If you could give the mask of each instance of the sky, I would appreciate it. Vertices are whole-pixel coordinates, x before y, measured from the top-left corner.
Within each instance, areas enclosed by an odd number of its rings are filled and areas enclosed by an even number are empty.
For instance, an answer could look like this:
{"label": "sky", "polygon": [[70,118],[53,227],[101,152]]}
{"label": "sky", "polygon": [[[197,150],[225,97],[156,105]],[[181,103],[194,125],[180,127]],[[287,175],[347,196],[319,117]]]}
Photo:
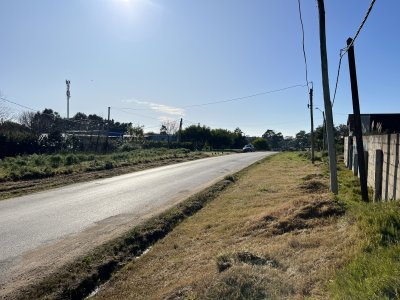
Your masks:
{"label": "sky", "polygon": [[[233,130],[238,126],[246,135],[261,136],[268,128],[292,136],[301,130],[310,131],[310,112],[307,107],[309,95],[306,83],[301,30],[297,0],[75,0],[64,1],[43,0],[0,0],[0,92],[2,97],[35,110],[53,109],[65,117],[67,112],[65,79],[71,80],[70,117],[79,112],[107,117],[107,108],[111,106],[111,119],[145,126],[145,131],[159,131],[162,121],[183,119],[184,126],[198,124]],[[378,0],[355,43],[355,50],[361,113],[381,113],[400,112],[399,90],[400,86],[400,58],[399,19],[400,4],[398,0]],[[354,36],[370,4],[370,0],[325,0],[327,45],[331,96],[334,91],[340,49],[345,47],[347,38]],[[309,81],[314,82],[314,105],[324,110],[322,92],[317,1],[301,0]],[[338,90],[333,109],[334,125],[346,123],[348,114],[353,113],[347,55],[342,61]],[[1,100],[0,105],[8,107],[15,115],[27,109]],[[322,113],[315,109],[315,125],[322,125]],[[226,101],[214,104],[198,105],[219,101]]]}

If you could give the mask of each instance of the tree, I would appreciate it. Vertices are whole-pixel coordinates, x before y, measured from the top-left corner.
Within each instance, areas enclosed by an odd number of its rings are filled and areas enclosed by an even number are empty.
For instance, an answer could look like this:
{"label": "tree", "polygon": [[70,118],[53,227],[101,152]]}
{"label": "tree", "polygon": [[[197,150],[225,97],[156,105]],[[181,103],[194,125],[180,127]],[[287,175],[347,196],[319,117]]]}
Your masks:
{"label": "tree", "polygon": [[48,133],[56,130],[60,130],[61,124],[61,118],[59,114],[51,109],[50,109],[45,108],[42,112],[38,112],[33,116],[32,123],[31,127],[34,132],[38,134],[44,133]]}
{"label": "tree", "polygon": [[144,126],[137,125],[133,127],[131,123],[126,133],[129,135],[131,140],[135,141],[139,141],[143,140],[144,136],[144,129],[143,131]]}
{"label": "tree", "polygon": [[262,138],[257,138],[253,141],[252,145],[253,144],[256,150],[270,150],[270,148],[266,139]]}
{"label": "tree", "polygon": [[18,120],[20,124],[28,128],[32,128],[33,124],[34,116],[35,118],[35,113],[31,111],[24,111],[19,115]]}
{"label": "tree", "polygon": [[[0,123],[2,123],[6,121],[11,121],[9,120],[13,119],[13,114],[12,116],[11,109],[3,104],[5,104],[2,100],[0,103]],[[2,94],[0,90],[0,97],[2,97]]]}
{"label": "tree", "polygon": [[245,145],[247,144],[247,140],[244,134],[238,126],[234,131],[233,134],[233,143],[232,147],[238,149],[236,148],[241,148]]}
{"label": "tree", "polygon": [[166,134],[170,136],[171,135],[175,135],[178,130],[178,125],[176,121],[168,120],[162,123],[160,130],[160,134]]}
{"label": "tree", "polygon": [[297,148],[302,149],[309,146],[309,138],[310,134],[307,133],[303,130],[301,130],[301,131],[297,133],[295,137],[297,146]]}
{"label": "tree", "polygon": [[195,149],[202,149],[206,143],[206,142],[210,141],[211,135],[211,131],[209,127],[197,125],[191,125],[183,130],[182,133],[182,141],[189,142],[193,144]]}
{"label": "tree", "polygon": [[284,139],[282,133],[280,132],[277,133],[273,130],[269,129],[261,136],[265,139],[266,139],[272,150],[273,149],[278,149],[282,148],[282,143]]}
{"label": "tree", "polygon": [[230,148],[232,144],[233,140],[232,134],[229,130],[223,129],[212,129],[211,132],[211,138],[209,141],[209,143],[212,148],[219,149],[223,149]]}

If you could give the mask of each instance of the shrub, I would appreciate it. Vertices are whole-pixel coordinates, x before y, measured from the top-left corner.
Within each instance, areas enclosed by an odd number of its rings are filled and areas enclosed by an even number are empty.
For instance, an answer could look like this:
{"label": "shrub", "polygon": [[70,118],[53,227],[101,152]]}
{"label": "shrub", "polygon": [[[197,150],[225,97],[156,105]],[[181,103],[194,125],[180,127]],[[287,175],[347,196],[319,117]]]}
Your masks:
{"label": "shrub", "polygon": [[66,156],[65,161],[65,165],[69,166],[70,165],[75,164],[79,162],[79,160],[75,155],[71,154],[70,154]]}
{"label": "shrub", "polygon": [[106,163],[105,161],[104,168],[107,169],[112,169],[114,166],[112,162],[111,161],[107,161]]}
{"label": "shrub", "polygon": [[62,157],[59,155],[53,155],[51,156],[50,157],[50,163],[53,168],[58,168],[60,165],[62,161]]}
{"label": "shrub", "polygon": [[256,150],[269,150],[270,148],[268,142],[263,138],[256,138],[253,142],[253,144]]}

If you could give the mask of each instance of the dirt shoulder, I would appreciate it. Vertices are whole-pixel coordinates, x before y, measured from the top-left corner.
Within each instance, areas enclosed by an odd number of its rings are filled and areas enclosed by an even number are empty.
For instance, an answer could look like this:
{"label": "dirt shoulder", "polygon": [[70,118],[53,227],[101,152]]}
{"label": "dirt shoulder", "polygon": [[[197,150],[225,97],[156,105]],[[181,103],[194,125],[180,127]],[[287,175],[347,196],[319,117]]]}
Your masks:
{"label": "dirt shoulder", "polygon": [[110,169],[86,172],[67,174],[59,174],[52,177],[27,180],[10,181],[0,181],[0,200],[25,195],[34,192],[36,192],[80,182],[85,182],[102,178],[106,178],[143,170],[162,166],[204,158],[208,157],[213,154],[200,152],[195,152],[184,157],[174,158],[167,158],[149,162],[138,163],[130,166],[123,166]]}
{"label": "dirt shoulder", "polygon": [[93,299],[276,299],[328,298],[327,284],[334,275],[335,271],[346,263],[353,248],[354,237],[357,233],[356,226],[345,216],[343,207],[327,192],[328,180],[321,165],[313,165],[295,153],[284,153],[270,158],[242,172],[235,184],[230,186],[204,208],[173,229],[171,233],[157,243],[144,255],[128,264],[100,289]]}

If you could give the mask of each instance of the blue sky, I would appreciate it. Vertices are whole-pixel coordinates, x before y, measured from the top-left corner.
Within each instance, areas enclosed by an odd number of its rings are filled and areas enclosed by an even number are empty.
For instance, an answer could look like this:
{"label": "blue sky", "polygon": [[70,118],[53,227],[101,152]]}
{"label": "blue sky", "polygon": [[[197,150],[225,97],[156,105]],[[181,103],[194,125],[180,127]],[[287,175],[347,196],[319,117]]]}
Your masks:
{"label": "blue sky", "polygon": [[[75,0],[65,1],[43,0],[0,0],[0,92],[8,99],[39,110],[50,107],[66,117],[65,78],[71,81],[70,115],[81,112],[107,116],[107,107],[111,106],[111,117],[117,120],[146,126],[145,131],[158,131],[162,120],[177,120],[183,116],[185,126],[199,123],[232,130],[239,126],[247,135],[260,135],[268,129],[280,131],[285,135],[293,135],[301,129],[309,131],[308,90],[303,86],[284,91],[220,104],[190,107],[192,105],[235,98],[306,83],[301,40],[301,30],[296,0],[197,0]],[[400,60],[399,18],[400,2],[396,0],[377,1],[355,45],[360,100],[362,113],[400,112],[400,104],[398,100]],[[326,0],[327,43],[331,94],[333,95],[340,49],[345,47],[346,39],[355,33],[371,1]],[[315,105],[323,109],[318,28],[318,11],[316,1],[302,0],[309,79],[314,83]],[[338,92],[333,111],[335,124],[345,123],[352,110],[347,55],[343,60]],[[323,123],[321,112],[315,111],[316,125]],[[1,102],[17,114],[22,108]]]}

